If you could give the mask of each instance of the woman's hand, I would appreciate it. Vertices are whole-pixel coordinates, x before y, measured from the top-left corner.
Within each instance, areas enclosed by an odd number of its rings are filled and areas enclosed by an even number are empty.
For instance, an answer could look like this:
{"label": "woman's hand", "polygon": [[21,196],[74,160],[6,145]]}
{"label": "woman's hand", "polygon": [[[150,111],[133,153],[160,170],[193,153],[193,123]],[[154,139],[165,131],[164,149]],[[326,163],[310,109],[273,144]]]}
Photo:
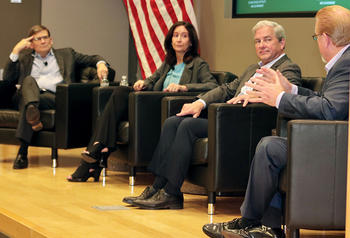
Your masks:
{"label": "woman's hand", "polygon": [[136,91],[140,91],[144,89],[145,88],[145,84],[144,80],[139,80],[135,82],[133,86],[133,89]]}
{"label": "woman's hand", "polygon": [[170,84],[169,84],[167,88],[162,91],[167,92],[184,92],[188,91],[188,89],[185,85],[181,85],[173,83],[172,83]]}

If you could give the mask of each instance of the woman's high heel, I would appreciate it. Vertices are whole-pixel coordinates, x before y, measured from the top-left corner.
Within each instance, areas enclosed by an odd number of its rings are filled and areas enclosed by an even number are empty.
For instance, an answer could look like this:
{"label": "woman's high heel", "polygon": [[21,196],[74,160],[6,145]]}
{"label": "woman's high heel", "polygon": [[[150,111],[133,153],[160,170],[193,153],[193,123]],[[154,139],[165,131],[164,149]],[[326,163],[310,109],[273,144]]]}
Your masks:
{"label": "woman's high heel", "polygon": [[96,163],[91,164],[87,163],[84,161],[82,161],[82,162],[80,165],[73,174],[69,177],[66,179],[70,182],[85,182],[91,177],[95,178],[94,179],[94,182],[98,182],[102,168]]}
{"label": "woman's high heel", "polygon": [[84,161],[85,161],[88,163],[94,163],[98,161],[100,161],[102,154],[101,152],[104,147],[101,143],[96,143],[91,146],[88,147],[87,150],[81,153],[82,156]]}

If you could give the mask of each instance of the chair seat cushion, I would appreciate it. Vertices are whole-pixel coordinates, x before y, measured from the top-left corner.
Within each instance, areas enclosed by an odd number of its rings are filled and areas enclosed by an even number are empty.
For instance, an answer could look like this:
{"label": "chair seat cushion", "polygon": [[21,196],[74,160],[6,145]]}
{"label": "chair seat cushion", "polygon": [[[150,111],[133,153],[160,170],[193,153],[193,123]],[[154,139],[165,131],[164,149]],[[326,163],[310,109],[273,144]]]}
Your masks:
{"label": "chair seat cushion", "polygon": [[[11,109],[0,109],[0,127],[11,128],[17,128],[18,123],[19,119],[19,111]],[[43,124],[44,128],[44,130],[52,130],[54,129],[55,121],[55,110],[42,110],[40,114],[41,120]]]}
{"label": "chair seat cushion", "polygon": [[199,138],[201,139],[197,139],[194,145],[192,160],[191,164],[194,165],[200,165],[207,164],[208,162],[208,138]]}

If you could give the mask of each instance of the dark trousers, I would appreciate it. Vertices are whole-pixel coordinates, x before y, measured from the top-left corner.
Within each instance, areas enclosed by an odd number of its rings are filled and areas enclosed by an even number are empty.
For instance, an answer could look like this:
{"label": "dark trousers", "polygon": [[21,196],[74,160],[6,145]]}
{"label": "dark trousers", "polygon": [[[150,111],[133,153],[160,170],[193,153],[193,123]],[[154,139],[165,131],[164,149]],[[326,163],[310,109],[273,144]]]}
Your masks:
{"label": "dark trousers", "polygon": [[34,78],[28,75],[23,81],[19,93],[17,94],[19,105],[19,109],[20,115],[16,133],[16,137],[24,141],[29,144],[30,144],[32,137],[33,133],[32,126],[26,122],[26,109],[28,104],[32,103],[37,106],[41,110],[55,109],[55,94],[50,92],[41,92]]}
{"label": "dark trousers", "polygon": [[110,149],[114,149],[116,145],[117,139],[117,133],[119,125],[121,121],[128,121],[128,99],[129,93],[133,90],[132,87],[121,87],[117,86],[114,90],[107,103],[101,115],[98,119],[97,125],[95,129],[94,133],[90,140],[89,145],[91,145],[95,142],[99,142]]}
{"label": "dark trousers", "polygon": [[[241,207],[241,213],[243,217],[250,219],[261,220],[264,225],[276,228],[281,226],[281,214],[280,209],[274,209],[271,205],[276,206],[276,200],[278,200],[278,192],[279,176],[282,169],[286,166],[287,160],[287,138],[272,136],[262,138],[257,147],[251,167],[249,179],[244,201]],[[277,204],[280,208],[282,204]]]}
{"label": "dark trousers", "polygon": [[180,189],[187,174],[190,165],[193,147],[194,142],[199,138],[207,137],[208,131],[208,120],[203,118],[181,117],[173,116],[166,120],[162,129],[159,141],[149,166],[149,170],[156,175],[167,179],[168,183],[177,188]]}

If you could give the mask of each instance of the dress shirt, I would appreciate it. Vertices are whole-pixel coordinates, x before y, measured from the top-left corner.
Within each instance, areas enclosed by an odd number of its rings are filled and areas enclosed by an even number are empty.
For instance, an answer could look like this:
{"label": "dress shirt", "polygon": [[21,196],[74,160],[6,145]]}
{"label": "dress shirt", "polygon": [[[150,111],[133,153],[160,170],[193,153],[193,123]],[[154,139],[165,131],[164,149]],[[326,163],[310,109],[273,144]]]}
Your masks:
{"label": "dress shirt", "polygon": [[[286,54],[284,53],[278,57],[270,62],[264,65],[263,64],[260,60],[260,62],[258,62],[258,64],[260,67],[261,68],[270,68],[281,58]],[[251,91],[252,89],[252,88],[247,86],[243,86],[241,89],[241,93],[238,95],[245,95],[247,91]],[[207,106],[205,101],[201,99],[196,100],[199,101],[204,104],[204,109]],[[262,75],[256,72],[251,78],[253,78],[257,76],[261,76]],[[250,78],[248,82],[251,82]]]}
{"label": "dress shirt", "polygon": [[[45,57],[41,57],[38,53],[34,52],[32,55],[34,58],[32,67],[31,72],[31,76],[35,79],[37,83],[39,88],[44,91],[49,91],[55,93],[57,84],[61,83],[63,82],[63,78],[60,71],[56,58],[52,49],[51,49]],[[19,59],[19,55],[11,53],[9,57],[13,63]],[[99,61],[96,65],[103,63],[107,65],[105,61]]]}
{"label": "dress shirt", "polygon": [[[36,81],[40,89],[45,91],[56,92],[56,84],[63,82],[63,78],[60,72],[58,64],[52,49],[51,49],[45,57],[41,57],[36,51],[32,55],[34,58],[32,67],[31,71],[31,75]],[[16,62],[18,59],[18,55],[11,53],[10,56],[11,61]]]}
{"label": "dress shirt", "polygon": [[[342,48],[325,66],[325,69],[327,73],[327,75],[330,70],[339,59],[348,47],[350,47],[350,44],[348,44]],[[282,97],[285,92],[286,91],[283,91],[277,96],[276,101],[276,108],[278,109],[280,102]],[[296,85],[292,84],[292,87],[291,94],[298,94],[298,88]]]}

